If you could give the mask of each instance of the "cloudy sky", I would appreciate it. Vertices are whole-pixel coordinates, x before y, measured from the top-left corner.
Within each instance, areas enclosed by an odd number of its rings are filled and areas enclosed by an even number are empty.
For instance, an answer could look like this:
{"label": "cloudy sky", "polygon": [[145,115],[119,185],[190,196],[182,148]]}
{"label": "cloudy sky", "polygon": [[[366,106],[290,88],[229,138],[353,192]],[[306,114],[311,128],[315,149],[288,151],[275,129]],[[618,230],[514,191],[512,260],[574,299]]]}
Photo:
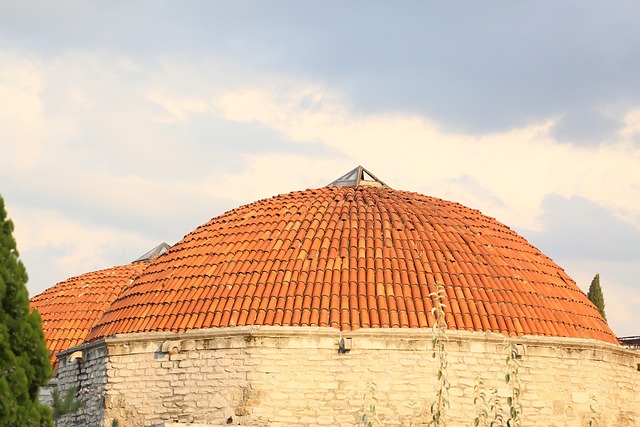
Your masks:
{"label": "cloudy sky", "polygon": [[390,2],[372,1],[56,1],[0,0],[0,191],[14,225],[19,251],[30,275],[29,290],[32,295],[74,275],[130,262],[163,241],[173,244],[198,225],[241,204],[295,190],[321,187],[361,163],[394,188],[457,201],[508,224],[563,267],[586,291],[595,273],[600,273],[610,326],[619,336],[640,335],[640,28],[639,2],[531,1]]}

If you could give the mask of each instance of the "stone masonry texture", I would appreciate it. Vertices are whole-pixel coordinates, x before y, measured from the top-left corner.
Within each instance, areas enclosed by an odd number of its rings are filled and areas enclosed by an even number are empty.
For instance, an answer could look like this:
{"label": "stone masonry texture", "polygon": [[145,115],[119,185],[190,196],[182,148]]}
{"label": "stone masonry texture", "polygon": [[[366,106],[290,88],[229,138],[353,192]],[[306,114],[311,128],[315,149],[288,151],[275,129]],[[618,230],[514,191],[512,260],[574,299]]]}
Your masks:
{"label": "stone masonry texture", "polygon": [[[363,417],[376,418],[386,425],[427,425],[431,404],[436,400],[438,357],[433,357],[433,331],[426,329],[362,329],[345,333],[333,328],[308,328],[255,326],[198,330],[177,334],[167,332],[119,335],[73,349],[82,351],[82,357],[69,361],[72,350],[59,354],[58,383],[62,393],[75,384],[79,389],[78,397],[86,404],[81,410],[60,420],[56,426],[111,426],[114,419],[120,427],[138,426],[147,427],[175,423],[217,426],[230,425],[257,426],[352,426],[362,424]],[[508,412],[507,398],[513,391],[504,380],[508,365],[519,367],[514,379],[519,384],[523,426],[578,427],[593,425],[616,427],[640,426],[640,353],[594,340],[534,336],[508,337],[498,334],[446,330],[444,345],[447,368],[444,374],[450,385],[446,415],[447,426],[470,426],[481,412],[479,396],[496,397],[504,413]],[[347,352],[339,352],[340,338],[350,339],[351,349]],[[517,350],[520,359],[508,357],[513,349]]]}

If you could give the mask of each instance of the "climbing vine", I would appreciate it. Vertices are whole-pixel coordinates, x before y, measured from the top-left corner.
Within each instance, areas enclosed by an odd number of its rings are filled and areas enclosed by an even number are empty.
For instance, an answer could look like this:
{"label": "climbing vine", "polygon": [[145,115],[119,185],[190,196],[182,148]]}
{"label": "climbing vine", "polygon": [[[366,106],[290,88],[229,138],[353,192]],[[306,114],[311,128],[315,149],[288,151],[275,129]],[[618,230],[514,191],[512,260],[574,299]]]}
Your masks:
{"label": "climbing vine", "polygon": [[446,306],[444,302],[446,295],[443,285],[436,282],[436,291],[429,295],[436,301],[431,311],[435,319],[432,329],[433,334],[432,341],[432,357],[437,360],[436,377],[436,398],[430,407],[430,417],[429,426],[438,427],[446,425],[446,412],[449,407],[449,393],[450,383],[447,374],[447,356],[446,345],[448,338],[446,334],[447,326],[445,315],[445,310]]}

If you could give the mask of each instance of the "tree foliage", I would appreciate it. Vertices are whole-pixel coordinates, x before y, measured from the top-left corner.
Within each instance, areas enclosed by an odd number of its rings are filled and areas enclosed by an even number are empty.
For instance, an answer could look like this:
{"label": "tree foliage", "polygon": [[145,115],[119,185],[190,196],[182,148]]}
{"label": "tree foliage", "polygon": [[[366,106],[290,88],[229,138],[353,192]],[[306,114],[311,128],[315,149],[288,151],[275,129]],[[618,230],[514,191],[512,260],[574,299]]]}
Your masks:
{"label": "tree foliage", "polygon": [[75,396],[77,393],[77,387],[73,386],[68,389],[63,399],[56,387],[52,392],[53,406],[53,419],[57,420],[65,415],[74,413],[85,405],[81,400],[76,400]]}
{"label": "tree foliage", "polygon": [[38,398],[39,387],[46,384],[51,379],[51,365],[42,330],[41,318],[37,311],[30,311],[26,284],[28,277],[24,265],[18,258],[19,254],[12,234],[14,229],[13,223],[7,216],[3,199],[0,195],[0,425],[7,427],[53,426],[49,408],[39,403]]}
{"label": "tree foliage", "polygon": [[597,273],[591,283],[587,296],[590,301],[597,307],[602,317],[606,322],[605,305],[604,298],[602,290],[600,284],[600,277]]}

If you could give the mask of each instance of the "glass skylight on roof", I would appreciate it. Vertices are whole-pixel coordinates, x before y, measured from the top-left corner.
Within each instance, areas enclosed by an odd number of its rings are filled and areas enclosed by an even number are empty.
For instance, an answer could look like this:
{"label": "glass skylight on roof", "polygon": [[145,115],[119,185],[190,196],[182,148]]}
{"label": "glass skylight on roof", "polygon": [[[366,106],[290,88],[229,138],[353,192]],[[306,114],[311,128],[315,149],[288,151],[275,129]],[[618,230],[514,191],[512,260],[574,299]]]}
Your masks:
{"label": "glass skylight on roof", "polygon": [[386,184],[366,169],[359,165],[354,169],[327,185],[330,186],[355,186],[364,185],[390,188]]}
{"label": "glass skylight on roof", "polygon": [[132,262],[136,262],[154,259],[161,255],[163,253],[167,251],[170,247],[167,243],[163,242],[135,260]]}

